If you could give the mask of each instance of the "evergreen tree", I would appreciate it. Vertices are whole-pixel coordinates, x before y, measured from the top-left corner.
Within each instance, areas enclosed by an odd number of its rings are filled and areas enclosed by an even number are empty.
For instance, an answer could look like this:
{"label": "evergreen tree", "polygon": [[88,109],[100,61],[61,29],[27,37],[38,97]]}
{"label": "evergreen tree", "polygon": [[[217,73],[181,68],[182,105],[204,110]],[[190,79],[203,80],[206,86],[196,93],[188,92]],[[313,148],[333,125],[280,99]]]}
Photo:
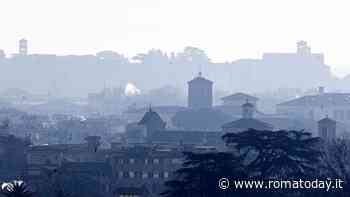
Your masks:
{"label": "evergreen tree", "polygon": [[167,190],[161,194],[162,196],[169,197],[181,196],[185,197],[189,196],[194,197],[231,196],[235,196],[233,190],[223,190],[218,187],[219,178],[226,178],[230,180],[245,178],[245,174],[241,164],[240,159],[229,153],[197,153],[185,152],[185,161],[182,168],[176,171],[174,179],[165,183]]}

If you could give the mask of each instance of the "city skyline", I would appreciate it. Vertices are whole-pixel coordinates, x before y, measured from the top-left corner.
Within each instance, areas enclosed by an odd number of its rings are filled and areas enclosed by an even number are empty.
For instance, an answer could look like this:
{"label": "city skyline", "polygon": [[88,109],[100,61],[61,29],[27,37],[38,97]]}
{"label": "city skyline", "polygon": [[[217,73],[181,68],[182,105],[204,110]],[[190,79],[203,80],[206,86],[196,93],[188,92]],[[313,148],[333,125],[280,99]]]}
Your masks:
{"label": "city skyline", "polygon": [[347,57],[347,47],[350,41],[348,37],[350,29],[343,25],[348,17],[347,8],[348,2],[312,1],[286,1],[282,2],[271,0],[262,2],[256,1],[223,1],[216,3],[205,1],[154,1],[140,2],[135,0],[126,2],[104,1],[53,1],[47,2],[40,0],[28,2],[5,1],[0,8],[0,16],[3,20],[2,27],[1,48],[8,54],[15,53],[17,49],[16,41],[25,36],[30,42],[29,49],[32,53],[45,53],[62,55],[71,54],[94,54],[99,51],[110,50],[125,54],[130,57],[153,48],[158,48],[167,52],[181,50],[187,46],[193,46],[203,49],[214,62],[232,61],[243,58],[261,58],[263,52],[293,52],[295,48],[295,42],[299,40],[307,40],[315,53],[323,52],[326,56],[325,63],[332,66],[332,71],[338,76],[343,76],[350,73],[350,61]]}

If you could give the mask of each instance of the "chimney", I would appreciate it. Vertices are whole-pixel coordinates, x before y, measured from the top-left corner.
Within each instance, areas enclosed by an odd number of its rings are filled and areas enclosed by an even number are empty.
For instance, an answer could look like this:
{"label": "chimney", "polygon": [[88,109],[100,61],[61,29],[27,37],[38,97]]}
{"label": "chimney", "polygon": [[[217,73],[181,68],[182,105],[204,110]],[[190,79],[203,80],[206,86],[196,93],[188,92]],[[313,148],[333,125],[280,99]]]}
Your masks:
{"label": "chimney", "polygon": [[325,88],[323,86],[319,86],[321,87],[318,87],[318,93],[321,95],[325,93]]}

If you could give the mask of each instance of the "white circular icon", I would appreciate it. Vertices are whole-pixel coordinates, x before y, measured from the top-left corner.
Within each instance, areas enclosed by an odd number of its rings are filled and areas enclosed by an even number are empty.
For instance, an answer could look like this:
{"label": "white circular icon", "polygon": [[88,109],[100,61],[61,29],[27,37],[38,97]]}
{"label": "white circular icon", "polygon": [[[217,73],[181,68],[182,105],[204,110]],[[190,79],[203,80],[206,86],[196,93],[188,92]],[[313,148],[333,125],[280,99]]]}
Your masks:
{"label": "white circular icon", "polygon": [[218,185],[219,183],[219,188],[224,190],[229,188],[229,180],[226,178],[222,178],[220,179]]}

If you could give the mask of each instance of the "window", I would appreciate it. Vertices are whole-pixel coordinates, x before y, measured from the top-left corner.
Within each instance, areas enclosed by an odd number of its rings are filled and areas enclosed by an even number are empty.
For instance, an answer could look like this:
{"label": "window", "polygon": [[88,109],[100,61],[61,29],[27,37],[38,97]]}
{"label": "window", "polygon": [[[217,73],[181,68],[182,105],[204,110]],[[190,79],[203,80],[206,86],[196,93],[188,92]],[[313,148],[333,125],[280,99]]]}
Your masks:
{"label": "window", "polygon": [[153,178],[159,178],[159,173],[158,172],[154,172],[153,174]]}
{"label": "window", "polygon": [[124,160],[123,159],[119,159],[119,164],[123,164],[124,162]]}
{"label": "window", "polygon": [[144,179],[148,178],[148,173],[146,172],[142,172],[142,178]]}
{"label": "window", "polygon": [[135,173],[132,171],[129,172],[129,177],[132,178],[136,177],[135,176]]}
{"label": "window", "polygon": [[164,172],[163,175],[164,178],[169,178],[169,173],[168,172]]}
{"label": "window", "polygon": [[148,164],[148,159],[147,158],[144,160],[146,165]]}
{"label": "window", "polygon": [[130,157],[129,162],[130,164],[134,164],[135,163],[135,159],[131,158]]}
{"label": "window", "polygon": [[155,164],[159,164],[159,159],[155,158],[154,160],[153,158],[153,163]]}

